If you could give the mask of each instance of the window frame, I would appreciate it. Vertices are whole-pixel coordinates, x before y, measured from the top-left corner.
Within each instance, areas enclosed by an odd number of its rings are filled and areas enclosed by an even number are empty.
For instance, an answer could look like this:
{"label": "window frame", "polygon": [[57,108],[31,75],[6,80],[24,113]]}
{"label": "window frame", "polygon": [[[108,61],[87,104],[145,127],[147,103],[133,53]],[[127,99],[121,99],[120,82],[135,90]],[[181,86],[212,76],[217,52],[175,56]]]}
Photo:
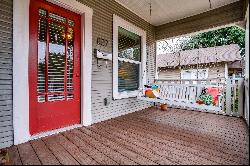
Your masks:
{"label": "window frame", "polygon": [[[139,84],[139,89],[143,88],[143,87],[146,83],[146,35],[146,31],[145,31],[129,22],[123,19],[116,15],[113,15],[113,99],[115,100],[127,98],[137,97],[140,90],[119,92],[118,89],[118,60],[131,63],[140,64]],[[118,31],[119,27],[136,34],[140,36],[141,38],[141,62],[136,61],[118,57]]]}

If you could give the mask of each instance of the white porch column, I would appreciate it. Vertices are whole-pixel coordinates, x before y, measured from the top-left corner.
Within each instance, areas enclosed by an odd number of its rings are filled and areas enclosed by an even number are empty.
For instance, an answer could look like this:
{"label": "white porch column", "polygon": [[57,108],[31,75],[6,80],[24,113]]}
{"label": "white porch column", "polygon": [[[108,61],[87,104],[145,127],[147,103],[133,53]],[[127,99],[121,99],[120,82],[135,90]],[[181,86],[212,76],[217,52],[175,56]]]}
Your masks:
{"label": "white porch column", "polygon": [[245,61],[246,65],[245,77],[248,79],[249,79],[249,16],[248,11],[249,13],[249,6],[247,12],[246,20],[247,24],[246,22],[246,34],[245,45],[246,43],[245,47],[245,51],[246,57]]}
{"label": "white porch column", "polygon": [[29,129],[29,95],[28,72],[28,66],[29,44],[29,12],[30,0],[14,0],[13,3],[13,117],[14,139],[14,145],[29,141],[30,136]]}
{"label": "white porch column", "polygon": [[228,65],[229,64],[225,63],[225,79],[228,79]]}
{"label": "white porch column", "polygon": [[248,7],[246,15],[246,31],[245,48],[245,64],[246,62],[245,67],[246,67],[245,72],[245,78],[246,82],[244,82],[248,84],[248,85],[244,85],[246,86],[245,97],[245,118],[247,121],[248,127],[249,125],[249,6]]}

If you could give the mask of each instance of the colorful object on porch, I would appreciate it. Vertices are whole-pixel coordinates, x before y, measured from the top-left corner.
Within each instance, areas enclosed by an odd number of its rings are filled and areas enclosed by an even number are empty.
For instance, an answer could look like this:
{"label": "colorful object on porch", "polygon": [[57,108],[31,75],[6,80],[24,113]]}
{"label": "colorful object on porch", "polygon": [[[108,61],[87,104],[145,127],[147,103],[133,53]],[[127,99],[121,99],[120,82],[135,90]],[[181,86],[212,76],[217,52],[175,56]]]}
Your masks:
{"label": "colorful object on porch", "polygon": [[213,105],[213,100],[211,95],[209,94],[205,94],[207,95],[202,95],[197,99],[196,103],[198,104]]}
{"label": "colorful object on porch", "polygon": [[0,150],[0,165],[9,165],[9,158],[7,150]]}
{"label": "colorful object on porch", "polygon": [[203,88],[201,92],[201,94],[197,100],[196,103],[199,104],[203,104],[216,106],[218,101],[218,98],[220,97],[218,97],[222,91],[222,88],[214,87],[211,87],[207,88]]}
{"label": "colorful object on porch", "polygon": [[150,85],[145,85],[146,90],[145,91],[145,96],[151,98],[158,98],[159,96],[159,86],[157,85],[152,86]]}
{"label": "colorful object on porch", "polygon": [[168,105],[166,104],[161,104],[160,106],[162,111],[168,111]]}
{"label": "colorful object on porch", "polygon": [[207,88],[203,88],[201,92],[201,95],[206,95],[208,93],[208,89]]}
{"label": "colorful object on porch", "polygon": [[215,105],[216,107],[216,105],[218,101],[218,97],[221,92],[222,92],[222,88],[214,87],[210,87],[212,88],[207,88],[208,95],[209,93],[212,97],[214,107]]}

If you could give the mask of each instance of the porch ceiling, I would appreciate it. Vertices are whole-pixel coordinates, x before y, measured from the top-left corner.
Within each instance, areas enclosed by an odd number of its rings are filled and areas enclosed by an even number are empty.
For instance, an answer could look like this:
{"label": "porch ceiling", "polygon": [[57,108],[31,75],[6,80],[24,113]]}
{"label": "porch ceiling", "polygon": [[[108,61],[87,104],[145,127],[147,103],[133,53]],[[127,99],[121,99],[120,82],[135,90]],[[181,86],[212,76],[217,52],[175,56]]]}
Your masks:
{"label": "porch ceiling", "polygon": [[[188,17],[202,13],[220,7],[235,2],[240,0],[211,0],[211,4],[212,8],[210,10],[210,5],[209,0],[184,0],[186,1],[180,0],[116,0],[116,1],[135,13],[142,18],[148,22],[150,22],[152,25],[157,26],[167,23],[182,19]],[[149,3],[151,2],[152,6],[152,14],[150,17],[150,7]]]}

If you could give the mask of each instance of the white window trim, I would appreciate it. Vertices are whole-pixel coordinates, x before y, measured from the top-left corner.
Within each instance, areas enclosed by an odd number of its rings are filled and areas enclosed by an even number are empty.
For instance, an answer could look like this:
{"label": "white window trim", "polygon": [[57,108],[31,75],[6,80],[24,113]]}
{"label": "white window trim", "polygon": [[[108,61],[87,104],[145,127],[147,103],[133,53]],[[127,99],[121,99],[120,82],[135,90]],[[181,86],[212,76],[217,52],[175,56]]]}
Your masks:
{"label": "white window trim", "polygon": [[[186,70],[181,70],[181,80],[184,76],[184,73],[188,71],[193,72],[197,72],[197,69],[188,69]],[[209,75],[209,68],[205,68],[207,69],[198,69],[199,71],[202,70],[206,70],[206,76],[208,79]],[[189,79],[192,80],[192,78]],[[195,80],[196,80],[196,79],[195,78]]]}
{"label": "white window trim", "polygon": [[[35,137],[30,135],[29,128],[29,97],[28,68],[29,46],[29,14],[30,0],[14,0],[13,3],[13,116],[14,138],[14,143],[15,145],[23,143],[28,141]],[[81,38],[83,39],[81,49],[82,54],[81,59],[82,82],[81,83],[81,125],[87,126],[91,125],[92,121],[91,108],[91,87],[92,59],[92,20],[93,10],[85,5],[75,0],[48,0],[48,1],[64,8],[72,11],[81,15],[82,29]],[[49,133],[57,133],[58,129],[54,131],[50,131]],[[39,135],[43,136],[49,135],[46,133]],[[75,127],[79,127],[79,125],[75,125]],[[64,128],[59,130],[64,131]]]}
{"label": "white window trim", "polygon": [[[130,92],[125,92],[119,93],[118,90],[118,59],[126,62],[130,62],[140,64],[140,77],[139,79],[140,83],[140,87],[138,88],[142,88],[146,83],[146,61],[147,57],[146,52],[146,33],[147,32],[142,29],[123,19],[116,15],[113,15],[113,98],[116,99],[120,99],[133,97],[137,97],[138,95],[138,90]],[[140,36],[141,36],[142,47],[141,50],[141,63],[130,60],[118,57],[118,27],[121,27]]]}

